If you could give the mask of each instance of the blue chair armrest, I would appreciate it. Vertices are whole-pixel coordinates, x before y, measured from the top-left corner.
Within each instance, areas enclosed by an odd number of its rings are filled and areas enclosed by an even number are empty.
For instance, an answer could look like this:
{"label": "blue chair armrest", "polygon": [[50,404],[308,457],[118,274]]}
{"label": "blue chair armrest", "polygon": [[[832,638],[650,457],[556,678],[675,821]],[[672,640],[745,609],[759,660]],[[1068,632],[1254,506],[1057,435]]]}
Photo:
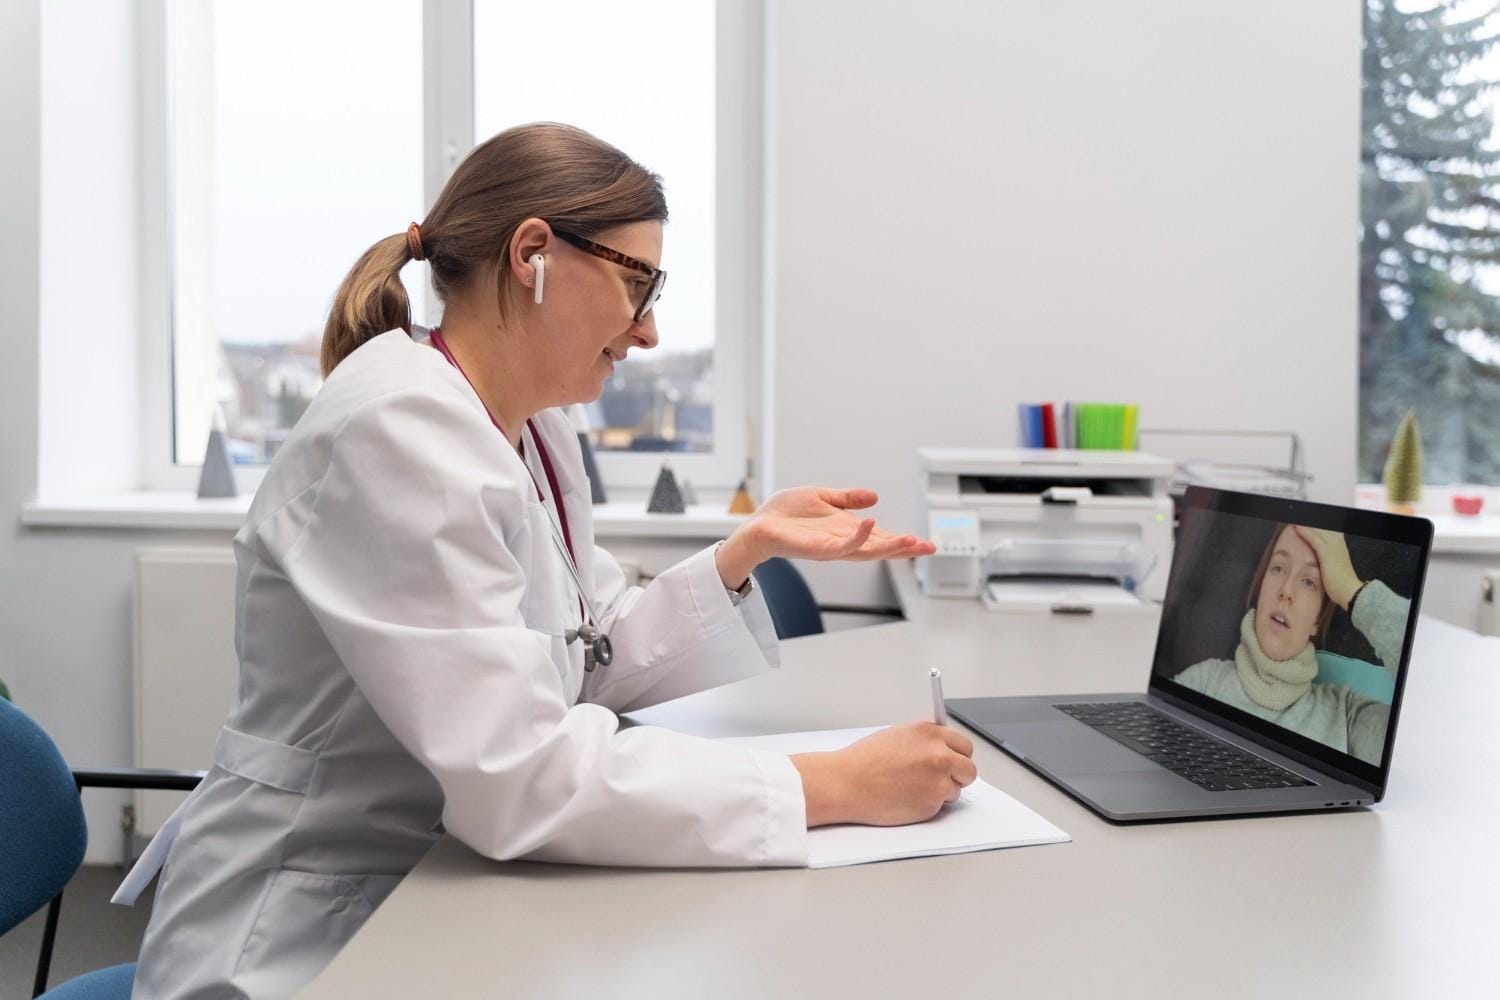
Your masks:
{"label": "blue chair armrest", "polygon": [[88,787],[192,791],[200,783],[206,772],[159,769],[125,768],[97,768],[93,769],[72,769],[73,776],[80,789]]}

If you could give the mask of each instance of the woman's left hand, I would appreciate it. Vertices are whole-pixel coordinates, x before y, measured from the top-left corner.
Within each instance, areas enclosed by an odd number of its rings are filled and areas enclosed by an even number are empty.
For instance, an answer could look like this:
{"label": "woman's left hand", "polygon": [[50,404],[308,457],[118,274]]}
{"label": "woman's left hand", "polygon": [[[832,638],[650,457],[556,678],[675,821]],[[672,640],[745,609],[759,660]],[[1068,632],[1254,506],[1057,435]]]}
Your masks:
{"label": "woman's left hand", "polygon": [[858,561],[912,557],[933,554],[935,545],[914,535],[896,535],[878,527],[875,519],[851,513],[874,505],[878,498],[874,490],[801,487],[780,491],[769,498],[730,537],[719,550],[718,567],[727,587],[738,587],[754,567],[775,556],[823,561],[839,560]]}
{"label": "woman's left hand", "polygon": [[1363,583],[1355,572],[1344,535],[1335,531],[1292,525],[1296,534],[1313,549],[1317,557],[1324,588],[1330,598],[1345,611],[1349,611],[1349,604]]}

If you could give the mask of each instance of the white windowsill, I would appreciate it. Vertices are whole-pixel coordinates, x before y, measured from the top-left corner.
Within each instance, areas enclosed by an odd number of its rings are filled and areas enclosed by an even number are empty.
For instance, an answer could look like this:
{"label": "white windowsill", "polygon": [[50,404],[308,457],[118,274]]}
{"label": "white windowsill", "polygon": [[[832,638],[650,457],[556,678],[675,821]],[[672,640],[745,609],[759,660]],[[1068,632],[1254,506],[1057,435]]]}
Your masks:
{"label": "white windowsill", "polygon": [[[28,527],[236,531],[241,526],[252,498],[249,494],[229,499],[200,499],[190,492],[147,491],[89,498],[29,502],[23,506],[21,522]],[[596,538],[668,538],[713,539],[727,537],[745,517],[726,513],[728,499],[710,495],[711,502],[690,506],[685,514],[647,514],[645,496],[616,500],[593,507]],[[1485,512],[1477,516],[1418,511],[1434,523],[1435,535],[1433,549],[1434,554],[1500,554],[1500,513],[1487,501]]]}
{"label": "white windowsill", "polygon": [[[190,492],[139,492],[100,497],[29,502],[22,507],[21,522],[28,527],[65,528],[114,528],[155,530],[205,530],[235,532],[240,528],[253,497],[248,494],[228,499],[200,499]],[[685,514],[651,514],[645,512],[646,499],[613,501],[593,507],[596,538],[668,538],[713,539],[727,537],[746,516],[726,513],[728,501],[691,505]]]}
{"label": "white windowsill", "polygon": [[[1481,486],[1425,486],[1415,514],[1430,520],[1434,527],[1433,553],[1471,555],[1500,554],[1500,488]],[[1367,509],[1380,510],[1385,509],[1384,488],[1377,484],[1360,484],[1356,489],[1356,505]],[[1452,497],[1456,494],[1483,497],[1482,513],[1476,515],[1461,515],[1453,512]]]}
{"label": "white windowsill", "polygon": [[1500,516],[1489,514],[1466,516],[1451,514],[1426,515],[1434,526],[1434,538],[1432,550],[1434,554],[1500,554]]}
{"label": "white windowsill", "polygon": [[69,527],[168,530],[182,529],[235,531],[240,527],[252,498],[249,494],[227,499],[200,499],[191,492],[149,491],[84,498],[27,502],[22,509],[21,522],[28,527]]}

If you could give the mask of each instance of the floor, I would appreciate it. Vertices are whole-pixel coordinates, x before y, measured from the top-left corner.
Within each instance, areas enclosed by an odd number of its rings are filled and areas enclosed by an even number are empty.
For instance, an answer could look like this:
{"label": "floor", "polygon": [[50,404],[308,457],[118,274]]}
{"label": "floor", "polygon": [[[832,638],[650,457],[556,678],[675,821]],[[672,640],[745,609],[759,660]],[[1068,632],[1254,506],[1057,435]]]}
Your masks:
{"label": "floor", "polygon": [[[65,891],[48,985],[57,986],[78,974],[136,959],[150,911],[155,886],[147,890],[134,908],[112,905],[108,901],[123,875],[119,867],[87,865],[81,868]],[[45,908],[0,938],[0,1000],[26,1000],[30,998],[46,913]]]}

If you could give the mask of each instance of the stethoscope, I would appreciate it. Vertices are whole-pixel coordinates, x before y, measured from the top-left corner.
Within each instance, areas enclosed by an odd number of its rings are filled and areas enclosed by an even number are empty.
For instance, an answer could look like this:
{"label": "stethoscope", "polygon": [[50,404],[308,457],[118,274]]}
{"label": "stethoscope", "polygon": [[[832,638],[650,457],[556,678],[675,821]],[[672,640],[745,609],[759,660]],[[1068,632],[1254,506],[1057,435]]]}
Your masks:
{"label": "stethoscope", "polygon": [[[527,466],[548,521],[554,543],[562,557],[579,597],[584,619],[577,628],[565,630],[564,636],[565,646],[580,640],[583,644],[585,672],[591,672],[598,666],[607,666],[612,662],[613,652],[611,640],[600,628],[600,619],[584,586],[573,556],[570,542],[556,516],[546,503],[539,482]],[[555,500],[560,505],[561,499],[549,455],[535,427],[528,421],[535,444]],[[474,389],[472,382],[447,347],[437,327],[428,331],[431,342]],[[503,429],[493,415],[489,414],[492,424],[504,435]]]}
{"label": "stethoscope", "polygon": [[[599,618],[582,582],[570,549],[553,512],[543,502],[543,508],[547,515],[554,543],[562,556],[586,613],[586,619],[575,629],[569,629],[564,633],[565,645],[581,640],[584,645],[584,667],[586,672],[592,672],[596,666],[608,666],[612,661],[613,654],[611,640],[598,626]],[[533,429],[533,438],[539,450],[544,449],[539,437]]]}

